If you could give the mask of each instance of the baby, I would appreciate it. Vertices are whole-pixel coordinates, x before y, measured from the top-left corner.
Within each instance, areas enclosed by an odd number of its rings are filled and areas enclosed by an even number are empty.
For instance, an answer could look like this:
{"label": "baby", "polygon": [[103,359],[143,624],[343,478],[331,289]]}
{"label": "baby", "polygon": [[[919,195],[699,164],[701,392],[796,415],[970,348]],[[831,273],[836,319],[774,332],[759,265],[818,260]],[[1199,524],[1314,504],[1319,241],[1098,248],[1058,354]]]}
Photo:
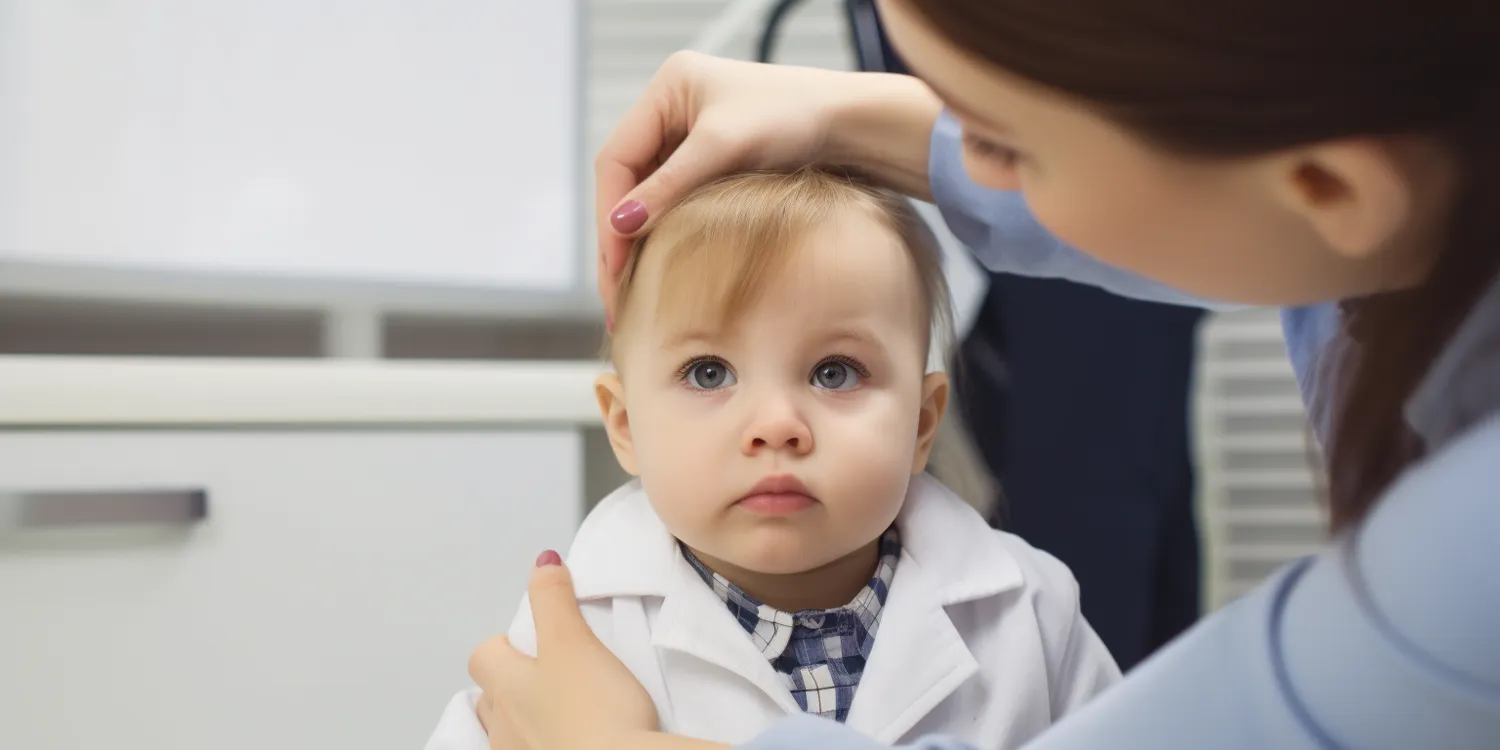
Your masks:
{"label": "baby", "polygon": [[[1013,536],[991,529],[975,511],[923,472],[949,395],[946,375],[928,371],[929,348],[950,330],[949,300],[938,249],[912,207],[905,200],[834,172],[806,168],[795,173],[743,173],[706,186],[668,213],[638,245],[622,277],[610,372],[597,380],[596,394],[614,452],[622,467],[637,478],[603,500],[582,524],[567,558],[585,618],[652,695],[665,731],[733,744],[742,743],[788,712],[812,712],[849,725],[886,744],[930,733],[950,734],[984,748],[1015,748],[1118,679],[1120,671],[1080,613],[1077,585],[1064,565]],[[488,745],[474,712],[475,688],[452,700],[428,746],[432,750],[484,750]],[[525,600],[508,634],[516,647],[534,654],[535,632]]]}

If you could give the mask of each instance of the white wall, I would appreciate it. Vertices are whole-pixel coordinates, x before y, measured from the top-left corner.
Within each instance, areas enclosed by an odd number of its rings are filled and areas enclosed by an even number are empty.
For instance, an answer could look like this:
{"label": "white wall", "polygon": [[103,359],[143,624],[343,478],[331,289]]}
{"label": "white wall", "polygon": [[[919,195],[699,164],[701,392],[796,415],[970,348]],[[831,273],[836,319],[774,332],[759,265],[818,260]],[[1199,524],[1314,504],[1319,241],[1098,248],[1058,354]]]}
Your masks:
{"label": "white wall", "polygon": [[577,196],[580,191],[579,23],[575,0],[428,0],[348,0],[310,5],[299,0],[95,0],[85,3],[44,0],[0,0],[0,106],[8,115],[0,119],[0,260],[374,282],[569,291],[579,285]]}

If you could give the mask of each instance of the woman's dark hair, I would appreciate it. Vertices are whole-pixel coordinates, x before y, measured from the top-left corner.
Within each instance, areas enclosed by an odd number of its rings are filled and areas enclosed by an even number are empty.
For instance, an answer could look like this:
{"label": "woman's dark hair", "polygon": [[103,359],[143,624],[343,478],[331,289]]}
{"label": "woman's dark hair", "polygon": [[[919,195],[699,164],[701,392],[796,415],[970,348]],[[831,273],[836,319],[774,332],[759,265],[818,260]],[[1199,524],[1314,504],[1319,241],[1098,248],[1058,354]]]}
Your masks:
{"label": "woman's dark hair", "polygon": [[1344,304],[1344,324],[1352,339],[1338,351],[1332,372],[1340,379],[1327,446],[1331,524],[1335,531],[1361,519],[1403,469],[1423,456],[1424,447],[1403,417],[1405,403],[1500,266],[1500,0],[1395,0],[1352,4],[1346,0],[903,0],[936,30],[969,53],[1021,77],[1083,100],[1146,140],[1186,155],[1218,157],[1244,156],[1349,136],[1427,135],[1446,145],[1462,172],[1438,255],[1427,279],[1416,288],[1372,296]]}

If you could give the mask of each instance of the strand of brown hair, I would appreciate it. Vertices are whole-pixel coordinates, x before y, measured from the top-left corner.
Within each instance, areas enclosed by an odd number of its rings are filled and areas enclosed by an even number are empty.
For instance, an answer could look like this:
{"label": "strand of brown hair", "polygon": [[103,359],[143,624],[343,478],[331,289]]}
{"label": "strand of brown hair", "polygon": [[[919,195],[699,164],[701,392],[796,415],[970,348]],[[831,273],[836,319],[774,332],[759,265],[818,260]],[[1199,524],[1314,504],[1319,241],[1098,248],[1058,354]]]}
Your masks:
{"label": "strand of brown hair", "polygon": [[1438,257],[1428,278],[1418,287],[1362,300],[1346,308],[1345,326],[1352,340],[1336,370],[1347,374],[1335,412],[1328,453],[1330,525],[1336,532],[1363,518],[1402,472],[1425,456],[1425,446],[1406,421],[1404,406],[1480,295],[1495,281],[1500,265],[1500,121],[1486,113],[1451,140],[1456,157],[1465,171]]}

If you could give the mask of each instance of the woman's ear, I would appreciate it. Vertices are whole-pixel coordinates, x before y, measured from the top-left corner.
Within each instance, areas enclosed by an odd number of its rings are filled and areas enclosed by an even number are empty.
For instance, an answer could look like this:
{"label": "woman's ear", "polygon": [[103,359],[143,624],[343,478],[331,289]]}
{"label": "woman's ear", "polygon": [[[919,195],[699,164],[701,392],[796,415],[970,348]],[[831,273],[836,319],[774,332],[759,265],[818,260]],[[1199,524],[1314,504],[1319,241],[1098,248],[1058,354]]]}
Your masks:
{"label": "woman's ear", "polygon": [[1287,207],[1302,218],[1327,245],[1340,255],[1351,260],[1363,259],[1380,251],[1412,220],[1414,211],[1414,184],[1403,168],[1397,144],[1387,139],[1369,138],[1352,138],[1333,141],[1298,150],[1275,162],[1278,191]]}
{"label": "woman's ear", "polygon": [[917,428],[917,440],[912,469],[913,475],[925,471],[937,433],[946,409],[949,396],[949,380],[946,372],[934,372],[926,375],[922,387],[923,394]]}
{"label": "woman's ear", "polygon": [[618,462],[622,469],[632,476],[639,476],[638,472],[622,383],[617,374],[605,373],[597,377],[595,384],[595,392],[606,431]]}

